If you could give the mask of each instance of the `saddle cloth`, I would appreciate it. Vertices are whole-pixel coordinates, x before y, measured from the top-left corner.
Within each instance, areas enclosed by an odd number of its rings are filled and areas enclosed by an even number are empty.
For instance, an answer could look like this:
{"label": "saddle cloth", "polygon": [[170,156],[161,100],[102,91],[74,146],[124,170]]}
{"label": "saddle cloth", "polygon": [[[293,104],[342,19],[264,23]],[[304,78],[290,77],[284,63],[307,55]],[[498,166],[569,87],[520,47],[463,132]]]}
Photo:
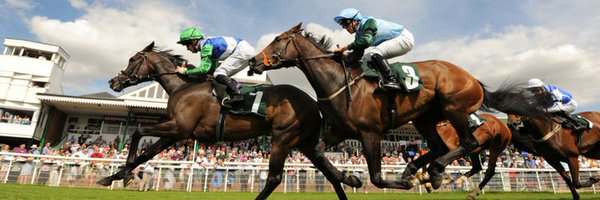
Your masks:
{"label": "saddle cloth", "polygon": [[[243,86],[240,90],[240,92],[244,97],[242,102],[236,103],[233,105],[229,111],[230,113],[238,115],[258,115],[264,117],[267,115],[266,110],[266,91],[264,90],[266,87],[270,87],[270,85],[257,85],[253,86]],[[225,86],[220,84],[213,84],[213,94],[222,102],[223,99],[229,97],[225,91]]]}
{"label": "saddle cloth", "polygon": [[[400,83],[405,92],[412,92],[417,91],[423,87],[423,83],[418,69],[414,63],[403,63],[400,62],[396,63],[390,63],[390,67],[394,73],[397,73],[399,85]],[[370,78],[374,78],[378,79],[381,77],[377,71],[370,67],[368,62],[363,62],[361,65],[361,69],[366,73],[365,77]]]}

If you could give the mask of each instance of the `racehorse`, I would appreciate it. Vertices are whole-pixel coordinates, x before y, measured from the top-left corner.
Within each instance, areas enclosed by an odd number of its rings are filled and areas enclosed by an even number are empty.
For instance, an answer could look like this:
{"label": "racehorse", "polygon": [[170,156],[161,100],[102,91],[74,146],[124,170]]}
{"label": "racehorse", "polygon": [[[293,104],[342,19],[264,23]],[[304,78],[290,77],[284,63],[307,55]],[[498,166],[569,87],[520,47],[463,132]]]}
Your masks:
{"label": "racehorse", "polygon": [[[600,159],[600,112],[583,112],[577,114],[593,122],[593,126],[589,129],[584,130],[580,133],[576,133],[569,129],[562,127],[561,121],[553,117],[535,117],[521,116],[509,114],[507,122],[510,126],[514,134],[521,134],[530,136],[529,142],[532,144],[536,152],[544,158],[560,175],[566,183],[570,190],[574,199],[581,199],[576,190],[583,187],[590,187],[594,184],[600,181],[600,177],[592,176],[587,182],[580,182],[579,173],[579,164],[578,157],[581,155],[589,158]],[[570,178],[560,162],[566,162],[572,177]]]}
{"label": "racehorse", "polygon": [[[363,152],[367,160],[371,183],[380,188],[394,188],[405,189],[412,188],[412,184],[404,178],[400,181],[383,180],[381,174],[381,153],[380,140],[389,128],[394,128],[411,121],[422,136],[426,139],[431,150],[408,165],[405,174],[413,174],[418,170],[418,166],[424,166],[433,158],[438,158],[428,166],[428,171],[433,186],[436,190],[442,183],[442,174],[446,165],[468,153],[478,146],[468,124],[468,116],[483,107],[491,107],[503,112],[528,115],[538,110],[524,110],[518,105],[527,102],[526,97],[512,93],[509,87],[492,92],[487,91],[479,81],[463,69],[451,63],[437,60],[418,62],[414,63],[420,72],[424,85],[419,91],[408,93],[387,93],[378,89],[378,81],[363,78],[365,73],[361,68],[349,67],[349,76],[345,71],[345,64],[339,61],[339,57],[327,50],[331,42],[324,37],[318,41],[308,33],[301,31],[301,23],[279,35],[255,57],[250,60],[251,71],[258,73],[267,70],[296,66],[304,73],[317,95],[318,105],[329,124],[347,136],[361,141],[363,145]],[[448,120],[456,130],[462,145],[449,152],[436,131],[436,124],[444,119]],[[326,144],[334,143],[339,137],[329,138],[325,135]],[[348,95],[338,95],[344,91]]]}
{"label": "racehorse", "polygon": [[[495,173],[496,163],[498,158],[504,149],[510,144],[512,137],[511,132],[505,123],[494,116],[490,114],[481,114],[480,117],[486,120],[473,133],[480,145],[468,155],[471,161],[472,168],[458,179],[457,184],[476,174],[482,170],[482,167],[479,153],[485,149],[489,149],[490,156],[489,154],[488,166],[484,178],[473,192],[469,194],[468,199],[476,199],[489,180],[493,177]],[[444,121],[437,125],[437,130],[445,144],[450,150],[455,149],[459,146],[459,139],[455,129],[450,124]]]}
{"label": "racehorse", "polygon": [[[207,142],[216,142],[221,139],[216,135],[218,117],[221,109],[221,104],[212,93],[213,88],[208,81],[200,81],[176,73],[176,67],[186,61],[179,56],[170,54],[169,51],[156,51],[153,42],[131,57],[127,67],[109,81],[111,89],[118,92],[127,87],[146,81],[155,80],[162,86],[169,95],[167,107],[168,121],[152,126],[139,128],[133,133],[129,153],[125,167],[118,172],[97,182],[106,186],[111,184],[113,180],[125,179],[126,185],[131,179],[133,170],[139,165],[147,161],[158,153],[181,140],[190,138]],[[295,147],[305,154],[333,185],[337,194],[340,199],[347,199],[340,181],[353,187],[361,187],[362,184],[356,176],[345,176],[324,157],[324,145],[319,145],[319,136],[321,125],[321,118],[315,100],[298,88],[288,85],[278,85],[263,88],[266,104],[266,117],[255,115],[239,115],[227,114],[225,118],[226,123],[223,128],[225,135],[224,140],[240,140],[252,138],[262,135],[271,135],[272,149],[271,156],[269,160],[269,171],[266,185],[256,199],[266,199],[280,183],[285,160],[291,149]],[[146,136],[161,137],[138,157],[136,153],[140,138]]]}

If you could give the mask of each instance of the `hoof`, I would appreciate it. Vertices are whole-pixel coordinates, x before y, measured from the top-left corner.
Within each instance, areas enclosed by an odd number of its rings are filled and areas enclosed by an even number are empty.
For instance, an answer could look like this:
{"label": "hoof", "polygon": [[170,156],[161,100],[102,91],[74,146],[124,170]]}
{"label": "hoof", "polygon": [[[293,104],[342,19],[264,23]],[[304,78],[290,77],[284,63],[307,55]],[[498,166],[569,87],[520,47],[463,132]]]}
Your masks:
{"label": "hoof", "polygon": [[441,187],[442,183],[444,182],[444,178],[440,175],[431,175],[430,177],[431,187],[435,190]]}
{"label": "hoof", "polygon": [[103,178],[98,181],[97,180],[97,184],[104,186],[109,186],[111,185],[113,180],[114,180],[112,176],[108,176],[108,177]]}
{"label": "hoof", "polygon": [[362,183],[359,178],[354,175],[349,175],[347,179],[346,185],[353,187],[358,188],[362,187]]}
{"label": "hoof", "polygon": [[434,190],[431,185],[431,183],[425,183],[425,188],[427,193],[432,193],[433,189]]}
{"label": "hoof", "polygon": [[126,187],[132,182],[134,178],[133,175],[129,174],[130,175],[126,176],[125,177],[123,180],[124,187]]}
{"label": "hoof", "polygon": [[475,200],[479,197],[478,196],[474,191],[473,193],[470,193],[466,198],[466,200]]}
{"label": "hoof", "polygon": [[410,189],[414,187],[415,185],[412,181],[416,179],[414,178],[411,178],[407,179],[402,179],[399,181],[399,185],[400,184],[402,189]]}

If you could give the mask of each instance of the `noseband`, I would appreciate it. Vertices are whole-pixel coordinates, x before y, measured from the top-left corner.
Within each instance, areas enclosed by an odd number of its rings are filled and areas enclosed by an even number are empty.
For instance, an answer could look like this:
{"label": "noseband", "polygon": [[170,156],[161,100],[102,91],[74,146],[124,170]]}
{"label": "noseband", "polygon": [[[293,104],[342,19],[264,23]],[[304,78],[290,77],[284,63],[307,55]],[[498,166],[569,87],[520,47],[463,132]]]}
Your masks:
{"label": "noseband", "polygon": [[[142,57],[142,58],[138,60],[135,67],[127,73],[123,70],[120,73],[128,78],[124,80],[118,79],[119,84],[122,85],[125,83],[136,84],[142,82],[154,80],[159,77],[163,75],[172,74],[177,74],[177,72],[171,72],[156,74],[150,74],[142,76],[139,76],[138,74],[141,68],[144,63],[144,61],[147,61],[147,52],[142,51],[138,52]],[[152,65],[152,63],[149,64]]]}

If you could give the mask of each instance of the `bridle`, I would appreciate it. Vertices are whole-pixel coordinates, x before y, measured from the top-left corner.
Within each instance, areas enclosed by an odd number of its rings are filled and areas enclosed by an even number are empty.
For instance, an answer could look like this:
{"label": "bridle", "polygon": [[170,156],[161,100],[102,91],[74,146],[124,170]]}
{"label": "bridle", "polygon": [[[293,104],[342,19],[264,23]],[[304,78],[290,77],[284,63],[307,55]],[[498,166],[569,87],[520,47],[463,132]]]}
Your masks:
{"label": "bridle", "polygon": [[[148,59],[147,52],[142,51],[138,52],[142,57],[142,58],[138,60],[134,68],[130,69],[128,74],[125,70],[120,70],[120,74],[128,78],[121,80],[123,79],[118,79],[119,84],[123,86],[124,83],[135,84],[142,82],[155,80],[159,77],[164,75],[173,74],[177,74],[177,72],[170,72],[155,74],[150,74],[142,76],[139,76],[138,73],[145,62],[149,62],[146,60]],[[149,64],[153,66],[153,65],[150,61]],[[158,54],[161,56],[163,55]]]}
{"label": "bridle", "polygon": [[[268,57],[264,51],[264,49],[261,53],[263,56],[263,62],[262,64],[266,67],[270,67],[274,65],[279,65],[280,63],[291,62],[295,63],[297,65],[301,64],[301,61],[308,60],[323,58],[329,58],[337,56],[341,56],[341,54],[327,53],[329,54],[323,54],[305,57],[291,58],[282,58],[282,55],[287,52],[288,47],[292,44],[297,52],[300,52],[296,43],[294,39],[300,31],[288,34],[283,37],[279,36],[275,37],[275,41],[278,42],[284,39],[289,39],[284,48],[278,51],[274,56]],[[349,73],[345,65],[344,59],[340,59],[342,60],[342,68],[344,69],[345,79],[346,84],[342,87],[334,92],[330,95],[326,97],[317,97],[317,101],[328,101],[334,98],[342,92],[346,90],[350,102],[352,102],[351,90],[350,86],[354,84],[361,79],[366,75],[368,71],[362,71],[364,72],[351,80],[350,79]]]}

